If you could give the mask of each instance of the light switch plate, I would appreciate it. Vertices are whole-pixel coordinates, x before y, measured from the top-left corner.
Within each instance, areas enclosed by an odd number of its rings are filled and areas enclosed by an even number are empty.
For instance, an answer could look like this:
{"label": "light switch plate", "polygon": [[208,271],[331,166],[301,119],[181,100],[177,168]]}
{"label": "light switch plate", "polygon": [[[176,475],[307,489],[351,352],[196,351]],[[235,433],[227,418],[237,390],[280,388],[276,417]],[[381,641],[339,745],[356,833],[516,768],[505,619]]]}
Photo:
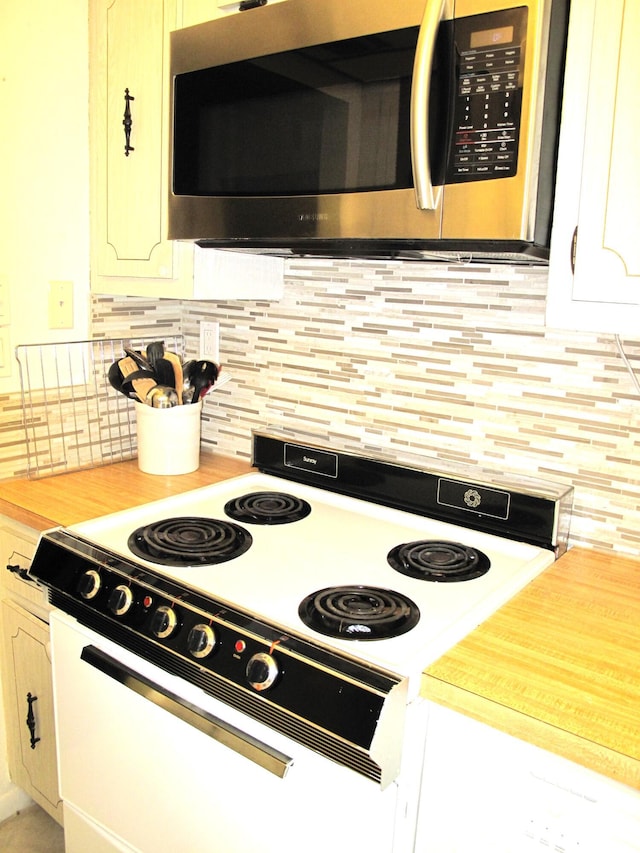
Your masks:
{"label": "light switch plate", "polygon": [[49,329],[72,329],[74,326],[73,313],[73,283],[69,281],[50,281],[49,286]]}

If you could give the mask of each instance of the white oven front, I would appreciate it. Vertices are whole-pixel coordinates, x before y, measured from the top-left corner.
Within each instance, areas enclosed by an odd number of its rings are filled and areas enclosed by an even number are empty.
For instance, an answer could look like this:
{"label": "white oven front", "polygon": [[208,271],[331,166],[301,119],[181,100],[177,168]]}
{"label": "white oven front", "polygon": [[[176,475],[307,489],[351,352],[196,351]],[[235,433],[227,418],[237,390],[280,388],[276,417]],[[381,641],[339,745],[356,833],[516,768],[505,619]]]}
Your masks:
{"label": "white oven front", "polygon": [[416,802],[422,758],[423,714],[417,702],[408,711],[408,729],[415,739],[399,778],[385,789],[351,769],[343,767],[228,706],[85,627],[66,614],[55,610],[51,617],[52,649],[61,794],[64,801],[66,853],[129,851],[140,853],[254,853],[292,853],[337,850],[366,850],[372,853],[404,853],[413,849]]}

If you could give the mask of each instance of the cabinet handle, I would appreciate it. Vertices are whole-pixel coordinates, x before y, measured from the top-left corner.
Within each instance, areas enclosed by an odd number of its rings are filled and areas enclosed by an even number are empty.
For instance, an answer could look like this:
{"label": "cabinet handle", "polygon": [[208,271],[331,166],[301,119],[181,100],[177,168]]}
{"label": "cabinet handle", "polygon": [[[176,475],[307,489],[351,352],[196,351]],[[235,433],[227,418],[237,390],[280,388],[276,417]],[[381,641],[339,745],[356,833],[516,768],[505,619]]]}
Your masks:
{"label": "cabinet handle", "polygon": [[16,574],[23,580],[31,583],[35,583],[29,575],[28,570],[22,567],[18,564],[6,564],[6,570],[12,573]]}
{"label": "cabinet handle", "polygon": [[28,711],[26,719],[26,723],[30,733],[30,741],[31,749],[35,749],[36,745],[40,740],[40,738],[35,736],[36,722],[33,710],[33,703],[37,701],[37,696],[33,696],[30,692],[27,695]]}
{"label": "cabinet handle", "polygon": [[577,247],[578,227],[576,224],[572,237],[570,251],[570,258],[571,270],[573,276],[575,273],[576,253]]}
{"label": "cabinet handle", "polygon": [[123,123],[125,136],[125,146],[124,148],[125,154],[128,158],[130,152],[135,150],[130,144],[131,134],[133,121],[131,115],[130,104],[135,98],[129,94],[129,89],[125,87],[124,95],[125,103],[125,107]]}

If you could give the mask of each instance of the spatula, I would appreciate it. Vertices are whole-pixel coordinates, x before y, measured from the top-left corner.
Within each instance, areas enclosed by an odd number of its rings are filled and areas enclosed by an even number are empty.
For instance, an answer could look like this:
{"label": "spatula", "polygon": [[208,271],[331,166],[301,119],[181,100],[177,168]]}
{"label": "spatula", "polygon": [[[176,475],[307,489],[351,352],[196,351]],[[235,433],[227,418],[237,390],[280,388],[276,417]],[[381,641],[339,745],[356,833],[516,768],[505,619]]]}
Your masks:
{"label": "spatula", "polygon": [[173,384],[178,395],[179,403],[182,404],[182,393],[184,382],[183,371],[181,361],[178,355],[167,350],[164,355],[164,359],[170,363],[172,367],[174,379]]}

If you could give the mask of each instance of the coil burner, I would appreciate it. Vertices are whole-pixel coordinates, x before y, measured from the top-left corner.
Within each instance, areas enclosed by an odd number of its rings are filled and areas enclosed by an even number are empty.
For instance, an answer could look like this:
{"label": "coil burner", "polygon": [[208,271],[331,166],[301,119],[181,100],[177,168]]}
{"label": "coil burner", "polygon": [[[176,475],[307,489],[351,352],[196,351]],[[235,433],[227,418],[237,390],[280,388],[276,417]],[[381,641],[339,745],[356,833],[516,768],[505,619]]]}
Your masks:
{"label": "coil burner", "polygon": [[250,493],[234,499],[226,503],[224,508],[225,512],[229,517],[241,522],[268,525],[286,524],[303,519],[311,513],[311,505],[306,501],[286,493],[280,492],[261,491]]}
{"label": "coil burner", "polygon": [[176,517],[161,520],[138,528],[129,536],[128,546],[135,555],[152,562],[167,566],[184,566],[222,563],[235,558],[246,552],[250,547],[253,541],[250,533],[240,526],[227,521],[203,517]]}
{"label": "coil burner", "polygon": [[407,632],[419,622],[420,614],[417,605],[404,595],[391,590],[365,586],[338,586],[319,590],[306,597],[299,606],[298,615],[307,626],[327,636],[351,640],[376,640],[394,637]]}
{"label": "coil burner", "polygon": [[458,582],[470,580],[486,574],[490,567],[490,560],[482,551],[456,542],[431,540],[422,540],[398,545],[387,554],[387,561],[396,571],[411,577],[434,582]]}

